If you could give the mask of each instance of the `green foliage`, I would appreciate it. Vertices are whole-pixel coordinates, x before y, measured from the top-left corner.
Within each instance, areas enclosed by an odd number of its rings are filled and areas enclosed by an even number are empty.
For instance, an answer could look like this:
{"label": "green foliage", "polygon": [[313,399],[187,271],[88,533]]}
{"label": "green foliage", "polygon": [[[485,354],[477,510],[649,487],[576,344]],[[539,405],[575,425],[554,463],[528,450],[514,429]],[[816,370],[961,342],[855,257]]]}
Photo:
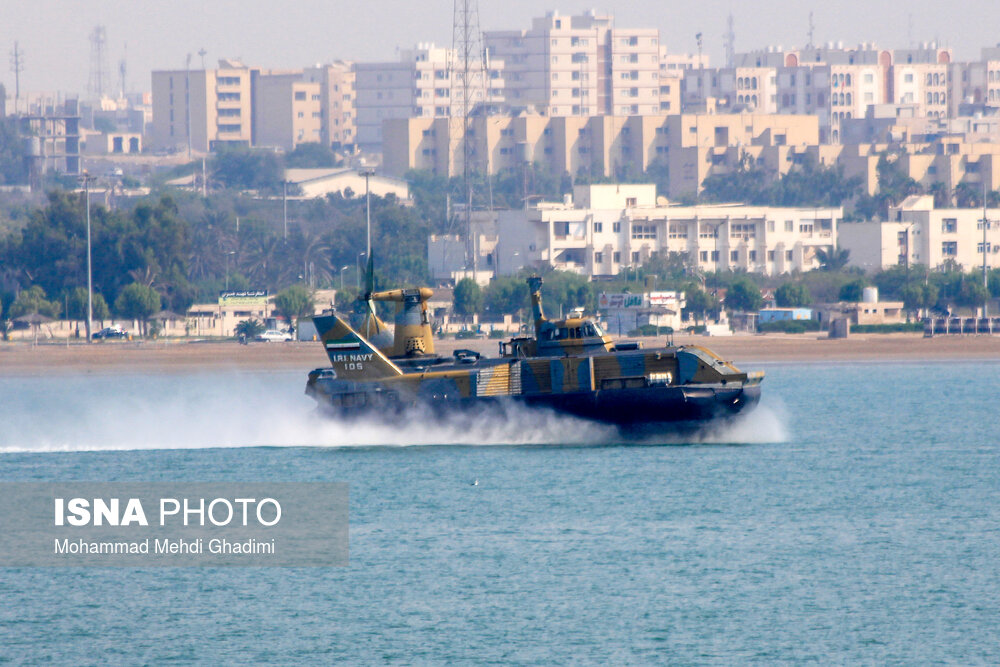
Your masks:
{"label": "green foliage", "polygon": [[336,156],[330,148],[318,142],[299,143],[296,148],[285,156],[285,167],[290,168],[319,168],[334,167],[337,161]]}
{"label": "green foliage", "polygon": [[0,184],[25,184],[28,180],[28,168],[24,140],[17,127],[17,117],[0,118]]}
{"label": "green foliage", "polygon": [[778,287],[775,293],[775,299],[778,307],[791,308],[808,306],[812,301],[811,295],[807,286],[800,282],[787,282]]}
{"label": "green foliage", "polygon": [[596,308],[597,301],[594,286],[586,277],[572,272],[560,271],[554,271],[545,275],[542,287],[543,306],[548,317],[554,317],[561,313],[565,314],[571,309],[580,307],[589,312],[593,312]]}
{"label": "green foliage", "polygon": [[11,319],[34,313],[54,318],[58,317],[61,311],[61,305],[56,301],[50,301],[46,299],[46,292],[37,284],[25,290],[22,290],[10,307],[9,314]]}
{"label": "green foliage", "polygon": [[839,300],[846,302],[860,302],[863,297],[863,291],[867,284],[866,280],[858,279],[847,283],[842,286],[839,293]]}
{"label": "green foliage", "polygon": [[934,284],[929,282],[925,283],[913,281],[903,285],[900,291],[900,295],[906,308],[911,310],[915,309],[930,308],[936,304],[938,298],[939,288]]}
{"label": "green foliage", "polygon": [[704,180],[702,196],[705,201],[728,202],[741,202],[758,205],[793,206],[840,206],[861,194],[862,180],[858,177],[845,177],[841,166],[819,166],[810,155],[804,156],[801,166],[776,179],[773,173],[761,166],[755,165],[750,157],[744,153],[737,168],[732,173],[711,175]]}
{"label": "green foliage", "polygon": [[243,190],[251,189],[270,192],[278,192],[283,176],[283,166],[280,158],[274,151],[262,149],[252,149],[242,146],[219,144],[216,148],[216,154],[211,163],[211,180],[225,188]]}
{"label": "green foliage", "polygon": [[709,312],[716,312],[719,308],[719,304],[718,300],[714,295],[710,294],[692,282],[685,290],[685,298],[686,304],[685,309],[690,315],[694,316],[696,321],[700,318],[703,322]]}
{"label": "green foliage", "polygon": [[762,333],[771,333],[775,332],[790,333],[804,333],[808,331],[813,332],[821,330],[819,321],[810,319],[811,320],[783,320],[758,324],[758,331]]}
{"label": "green foliage", "polygon": [[746,277],[740,277],[731,284],[728,289],[725,300],[726,307],[732,310],[747,312],[758,311],[761,307],[763,303],[763,299],[760,290],[754,282]]}
{"label": "green foliage", "polygon": [[851,333],[868,334],[907,333],[924,331],[924,324],[921,322],[911,322],[909,323],[877,324],[863,325],[851,325]]}
{"label": "green foliage", "polygon": [[899,204],[908,196],[921,193],[922,189],[919,184],[905,173],[899,164],[901,155],[883,152],[880,156],[877,166],[877,175],[878,193],[873,196],[865,195],[860,197],[855,207],[855,214],[863,219],[870,220],[878,218],[888,219],[888,208]]}
{"label": "green foliage", "polygon": [[314,312],[314,297],[304,285],[293,285],[278,293],[274,298],[275,310],[291,323],[293,319],[311,316]]}
{"label": "green foliage", "polygon": [[115,311],[124,318],[139,320],[145,329],[145,323],[151,315],[161,309],[161,301],[160,296],[155,290],[148,286],[137,282],[133,282],[125,287],[115,301]]}
{"label": "green foliage", "polygon": [[820,270],[827,271],[841,271],[848,264],[850,253],[848,249],[838,247],[832,248],[818,248],[816,251],[816,258],[820,264]]}
{"label": "green foliage", "polygon": [[[86,287],[75,287],[67,296],[66,302],[68,310],[66,314],[67,318],[77,320],[83,320],[87,318],[88,293]],[[110,312],[106,301],[101,293],[94,292],[92,302],[93,318],[97,320],[106,320],[110,318]]]}
{"label": "green foliage", "polygon": [[453,292],[454,302],[453,308],[457,314],[465,316],[471,316],[481,311],[483,306],[483,294],[481,289],[477,283],[470,278],[464,278],[456,284]]}
{"label": "green foliage", "polygon": [[242,336],[247,340],[251,340],[266,330],[265,325],[260,321],[254,318],[241,321],[235,327],[235,337],[238,338]]}
{"label": "green foliage", "polygon": [[515,314],[530,307],[530,294],[526,281],[518,277],[507,277],[501,276],[493,280],[483,291],[485,309],[494,314]]}
{"label": "green foliage", "polygon": [[987,287],[983,285],[981,278],[973,274],[962,277],[956,301],[960,305],[970,307],[980,307],[985,303],[988,297]]}

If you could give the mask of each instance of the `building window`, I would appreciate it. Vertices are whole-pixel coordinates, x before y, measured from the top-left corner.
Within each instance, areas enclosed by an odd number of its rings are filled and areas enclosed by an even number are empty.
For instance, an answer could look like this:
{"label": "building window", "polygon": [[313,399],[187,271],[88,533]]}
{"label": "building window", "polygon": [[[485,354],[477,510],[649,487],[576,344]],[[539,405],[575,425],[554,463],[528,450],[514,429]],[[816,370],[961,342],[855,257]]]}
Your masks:
{"label": "building window", "polygon": [[701,251],[700,254],[700,261],[703,262],[707,262],[708,260],[708,252],[706,251]]}
{"label": "building window", "polygon": [[601,233],[603,228],[603,226],[602,222],[594,222],[593,225],[593,229],[594,233]]}
{"label": "building window", "polygon": [[942,221],[942,233],[957,233],[957,218],[944,218]]}
{"label": "building window", "polygon": [[755,236],[756,228],[756,223],[734,223],[730,225],[730,238],[739,238],[748,239]]}
{"label": "building window", "polygon": [[297,91],[294,93],[294,97],[295,101],[305,101],[306,99],[306,93],[303,91]]}
{"label": "building window", "polygon": [[770,232],[774,232],[775,230],[775,223],[772,219],[771,221],[767,221],[767,231]]}
{"label": "building window", "polygon": [[613,223],[613,232],[616,233],[620,233],[621,229],[621,223],[618,221],[614,222]]}
{"label": "building window", "polygon": [[750,250],[749,253],[749,261],[752,262],[756,262],[757,260],[757,251],[755,250]]}
{"label": "building window", "polygon": [[775,259],[775,252],[774,250],[771,250],[767,251],[767,261],[772,263]]}
{"label": "building window", "polygon": [[985,244],[981,242],[977,244],[977,253],[982,254],[984,251],[984,244],[985,246],[985,252],[987,253],[991,252],[991,245],[989,242],[985,243]]}
{"label": "building window", "polygon": [[803,223],[799,225],[799,233],[806,236],[812,236],[814,228],[813,223]]}
{"label": "building window", "polygon": [[737,262],[739,258],[738,254],[739,256],[738,250],[734,250],[730,252],[730,261],[733,262]]}
{"label": "building window", "polygon": [[637,251],[635,251],[631,253],[631,260],[633,264],[638,264],[640,260],[640,253]]}
{"label": "building window", "polygon": [[942,255],[946,257],[953,257],[957,256],[957,242],[952,241],[942,242]]}
{"label": "building window", "polygon": [[687,238],[687,232],[688,228],[687,224],[681,223],[671,223],[669,226],[669,230],[668,234],[669,238]]}
{"label": "building window", "polygon": [[655,225],[647,225],[633,224],[632,226],[631,239],[656,239],[656,229]]}
{"label": "building window", "polygon": [[601,252],[595,252],[594,255],[594,263],[597,264],[602,264],[603,262],[603,253]]}
{"label": "building window", "polygon": [[620,263],[620,252],[618,251],[614,251],[613,254],[613,262],[617,264],[618,263]]}
{"label": "building window", "polygon": [[785,257],[786,261],[791,262],[793,261],[793,251],[788,249],[785,253]]}
{"label": "building window", "polygon": [[793,232],[794,230],[794,224],[792,220],[786,220],[785,223],[785,232]]}

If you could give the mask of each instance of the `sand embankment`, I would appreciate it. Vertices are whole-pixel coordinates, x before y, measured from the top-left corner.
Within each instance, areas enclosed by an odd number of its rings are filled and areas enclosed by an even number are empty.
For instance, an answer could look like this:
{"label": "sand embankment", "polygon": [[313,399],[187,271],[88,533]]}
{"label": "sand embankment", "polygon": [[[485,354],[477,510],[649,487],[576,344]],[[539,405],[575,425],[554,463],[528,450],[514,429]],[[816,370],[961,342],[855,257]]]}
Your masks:
{"label": "sand embankment", "polygon": [[[320,344],[301,342],[240,345],[235,342],[128,342],[108,341],[89,345],[0,343],[0,376],[27,376],[51,373],[87,373],[299,370],[303,372],[329,364]],[[676,336],[675,343],[701,345],[738,364],[751,365],[756,362],[938,361],[945,360],[1000,360],[1000,336],[941,336],[926,339],[919,334],[856,335],[848,339],[831,340],[815,335],[770,335],[720,337]],[[496,355],[498,349],[496,340],[438,341],[438,352],[449,355],[456,348],[474,349],[488,355]],[[665,339],[644,339],[644,347],[662,345]]]}

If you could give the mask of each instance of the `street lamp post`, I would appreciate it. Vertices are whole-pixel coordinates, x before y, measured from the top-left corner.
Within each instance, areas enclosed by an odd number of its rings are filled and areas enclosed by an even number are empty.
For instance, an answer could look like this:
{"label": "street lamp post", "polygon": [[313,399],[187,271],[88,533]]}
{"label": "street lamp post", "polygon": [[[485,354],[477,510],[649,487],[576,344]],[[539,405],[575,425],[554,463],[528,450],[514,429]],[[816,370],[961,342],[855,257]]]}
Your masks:
{"label": "street lamp post", "polygon": [[226,264],[225,287],[226,291],[230,290],[229,289],[229,260],[230,256],[235,254],[235,251],[229,251],[225,253]]}
{"label": "street lamp post", "polygon": [[287,240],[288,227],[287,204],[287,190],[288,180],[282,180],[283,192],[283,237],[286,242]]}
{"label": "street lamp post", "polygon": [[340,285],[341,291],[344,291],[344,278],[343,274],[344,270],[348,269],[350,265],[345,265],[341,267],[339,271],[340,275]]}
{"label": "street lamp post", "polygon": [[360,283],[361,268],[360,261],[361,256],[367,256],[367,252],[362,252],[357,255],[356,260],[357,269],[356,276],[356,288],[360,291],[361,288]]}
{"label": "street lamp post", "polygon": [[85,194],[86,218],[87,258],[87,289],[88,293],[87,314],[87,323],[86,330],[88,343],[92,343],[93,299],[92,270],[92,250],[89,187],[93,177],[85,170],[80,178],[83,181]]}
{"label": "street lamp post", "polygon": [[369,181],[371,176],[375,174],[374,169],[370,168],[365,168],[361,170],[361,174],[365,176],[366,190],[366,210],[367,232],[367,254],[370,258],[371,252],[371,216],[370,193],[370,186]]}

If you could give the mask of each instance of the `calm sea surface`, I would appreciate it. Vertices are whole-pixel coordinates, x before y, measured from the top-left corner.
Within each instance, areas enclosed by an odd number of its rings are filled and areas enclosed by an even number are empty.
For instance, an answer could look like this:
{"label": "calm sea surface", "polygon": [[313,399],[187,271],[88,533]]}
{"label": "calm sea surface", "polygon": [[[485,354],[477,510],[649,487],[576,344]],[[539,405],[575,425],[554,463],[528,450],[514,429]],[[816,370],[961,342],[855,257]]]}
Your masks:
{"label": "calm sea surface", "polygon": [[0,480],[344,481],[350,483],[350,567],[325,569],[0,569],[0,662],[48,664],[183,663],[606,663],[1000,663],[1000,363],[937,363],[933,364],[768,365],[762,407],[740,424],[693,438],[619,444],[607,431],[566,419],[522,413],[454,423],[340,427],[311,417],[302,373],[228,375],[88,376],[0,379]]}

